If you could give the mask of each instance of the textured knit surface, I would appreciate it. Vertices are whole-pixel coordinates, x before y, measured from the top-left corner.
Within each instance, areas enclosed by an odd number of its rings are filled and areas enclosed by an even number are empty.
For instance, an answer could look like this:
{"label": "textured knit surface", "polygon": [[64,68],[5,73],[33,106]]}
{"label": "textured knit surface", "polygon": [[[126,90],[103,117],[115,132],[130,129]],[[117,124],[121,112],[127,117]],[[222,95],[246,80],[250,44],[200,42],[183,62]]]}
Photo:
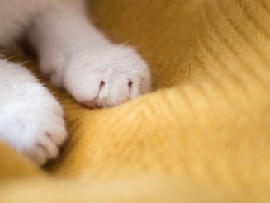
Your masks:
{"label": "textured knit surface", "polygon": [[[270,0],[169,0],[93,0],[89,7],[96,24],[115,43],[127,42],[135,47],[150,66],[153,79],[153,93],[111,109],[91,110],[78,105],[67,93],[54,89],[55,94],[65,109],[65,116],[70,138],[59,158],[40,170],[6,147],[0,145],[0,180],[6,180],[0,186],[0,203],[21,202],[44,202],[48,203],[59,202],[197,202],[270,202],[270,44]],[[35,71],[36,62],[29,62],[26,66]],[[21,54],[17,62],[31,59]]]}

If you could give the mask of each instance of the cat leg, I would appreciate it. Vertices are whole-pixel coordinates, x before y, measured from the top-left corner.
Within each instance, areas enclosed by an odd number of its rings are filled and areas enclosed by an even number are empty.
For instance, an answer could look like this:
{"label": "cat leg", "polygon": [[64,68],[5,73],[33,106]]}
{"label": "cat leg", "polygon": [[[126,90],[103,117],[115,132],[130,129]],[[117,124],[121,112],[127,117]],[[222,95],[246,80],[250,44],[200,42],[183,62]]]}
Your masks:
{"label": "cat leg", "polygon": [[63,111],[60,105],[44,86],[43,87],[31,73],[27,69],[22,67],[18,64],[12,63],[6,60],[0,59],[0,139],[8,144],[18,152],[21,153],[36,163],[40,165],[44,164],[49,159],[57,157],[59,152],[59,146],[61,146],[67,137],[67,133],[64,126]]}
{"label": "cat leg", "polygon": [[80,103],[90,107],[108,107],[115,106],[144,94],[150,90],[150,78],[148,66],[140,56],[136,53],[134,49],[123,45],[114,45],[99,31],[95,28],[84,13],[65,5],[61,5],[48,8],[35,19],[35,22],[29,31],[29,38],[31,44],[39,55],[41,72],[50,78],[51,83],[55,86],[60,87],[65,87],[68,92]]}

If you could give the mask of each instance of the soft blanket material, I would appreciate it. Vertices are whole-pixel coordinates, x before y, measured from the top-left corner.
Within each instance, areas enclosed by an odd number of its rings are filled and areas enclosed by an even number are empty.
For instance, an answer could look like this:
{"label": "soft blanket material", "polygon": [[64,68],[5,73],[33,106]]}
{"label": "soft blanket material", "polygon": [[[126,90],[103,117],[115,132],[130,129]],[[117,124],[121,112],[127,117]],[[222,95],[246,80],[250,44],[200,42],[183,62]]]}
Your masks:
{"label": "soft blanket material", "polygon": [[[188,202],[270,202],[270,0],[264,0],[98,0],[93,0],[89,10],[96,20],[96,24],[116,43],[127,43],[136,47],[150,65],[153,79],[153,88],[154,92],[111,109],[92,110],[82,107],[63,91],[51,89],[65,108],[65,116],[70,138],[59,158],[42,169],[37,168],[25,159],[3,144],[0,147],[0,203],[23,202],[44,202],[49,203],[68,202],[141,202]],[[35,62],[28,62],[26,66],[38,75]],[[15,61],[30,60],[28,56],[20,54]]]}

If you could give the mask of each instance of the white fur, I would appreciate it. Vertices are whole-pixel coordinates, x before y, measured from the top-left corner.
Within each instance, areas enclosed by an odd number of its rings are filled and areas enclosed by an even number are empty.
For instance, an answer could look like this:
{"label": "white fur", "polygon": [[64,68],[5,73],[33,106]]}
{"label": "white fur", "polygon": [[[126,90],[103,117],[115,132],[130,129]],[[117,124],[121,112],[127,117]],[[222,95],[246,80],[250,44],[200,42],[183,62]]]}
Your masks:
{"label": "white fur", "polygon": [[53,97],[46,88],[41,85],[34,76],[31,75],[29,71],[18,64],[17,65],[1,59],[0,64],[0,132],[1,138],[18,151],[24,154],[34,161],[39,164],[44,164],[48,158],[55,158],[58,154],[58,145],[61,145],[67,137],[67,133],[64,126],[63,111],[60,105]]}
{"label": "white fur", "polygon": [[[150,79],[148,67],[146,64],[132,48],[122,45],[113,45],[92,24],[87,18],[83,0],[0,0],[0,46],[7,47],[25,30],[30,43],[39,56],[41,72],[50,79],[51,83],[57,87],[64,87],[79,103],[91,107],[99,106],[104,107],[112,107],[150,91]],[[25,69],[18,65],[0,59],[0,138],[38,164],[44,164],[49,158],[55,158],[58,154],[58,146],[62,144],[67,136],[63,119],[63,111],[59,104],[47,90]]]}

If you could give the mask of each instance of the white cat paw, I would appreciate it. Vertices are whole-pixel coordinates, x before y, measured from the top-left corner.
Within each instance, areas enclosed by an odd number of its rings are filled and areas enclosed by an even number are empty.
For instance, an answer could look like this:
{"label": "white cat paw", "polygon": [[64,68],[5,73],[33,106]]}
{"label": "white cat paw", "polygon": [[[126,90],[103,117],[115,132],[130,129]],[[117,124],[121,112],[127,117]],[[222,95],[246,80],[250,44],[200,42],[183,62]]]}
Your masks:
{"label": "white cat paw", "polygon": [[148,66],[133,49],[121,45],[119,46],[115,46],[98,50],[81,53],[75,53],[70,59],[65,71],[64,78],[64,85],[68,92],[80,103],[91,108],[98,107],[110,107],[120,105],[126,101],[131,100],[150,91],[150,78]]}
{"label": "white cat paw", "polygon": [[3,108],[1,108],[0,123],[0,137],[12,147],[39,165],[43,165],[49,159],[56,158],[59,153],[59,147],[63,144],[67,137],[67,132],[65,128],[63,116],[63,111],[60,105],[48,91],[44,87],[33,89],[29,89],[29,91],[23,94],[28,96],[23,98],[19,101],[15,101]]}

